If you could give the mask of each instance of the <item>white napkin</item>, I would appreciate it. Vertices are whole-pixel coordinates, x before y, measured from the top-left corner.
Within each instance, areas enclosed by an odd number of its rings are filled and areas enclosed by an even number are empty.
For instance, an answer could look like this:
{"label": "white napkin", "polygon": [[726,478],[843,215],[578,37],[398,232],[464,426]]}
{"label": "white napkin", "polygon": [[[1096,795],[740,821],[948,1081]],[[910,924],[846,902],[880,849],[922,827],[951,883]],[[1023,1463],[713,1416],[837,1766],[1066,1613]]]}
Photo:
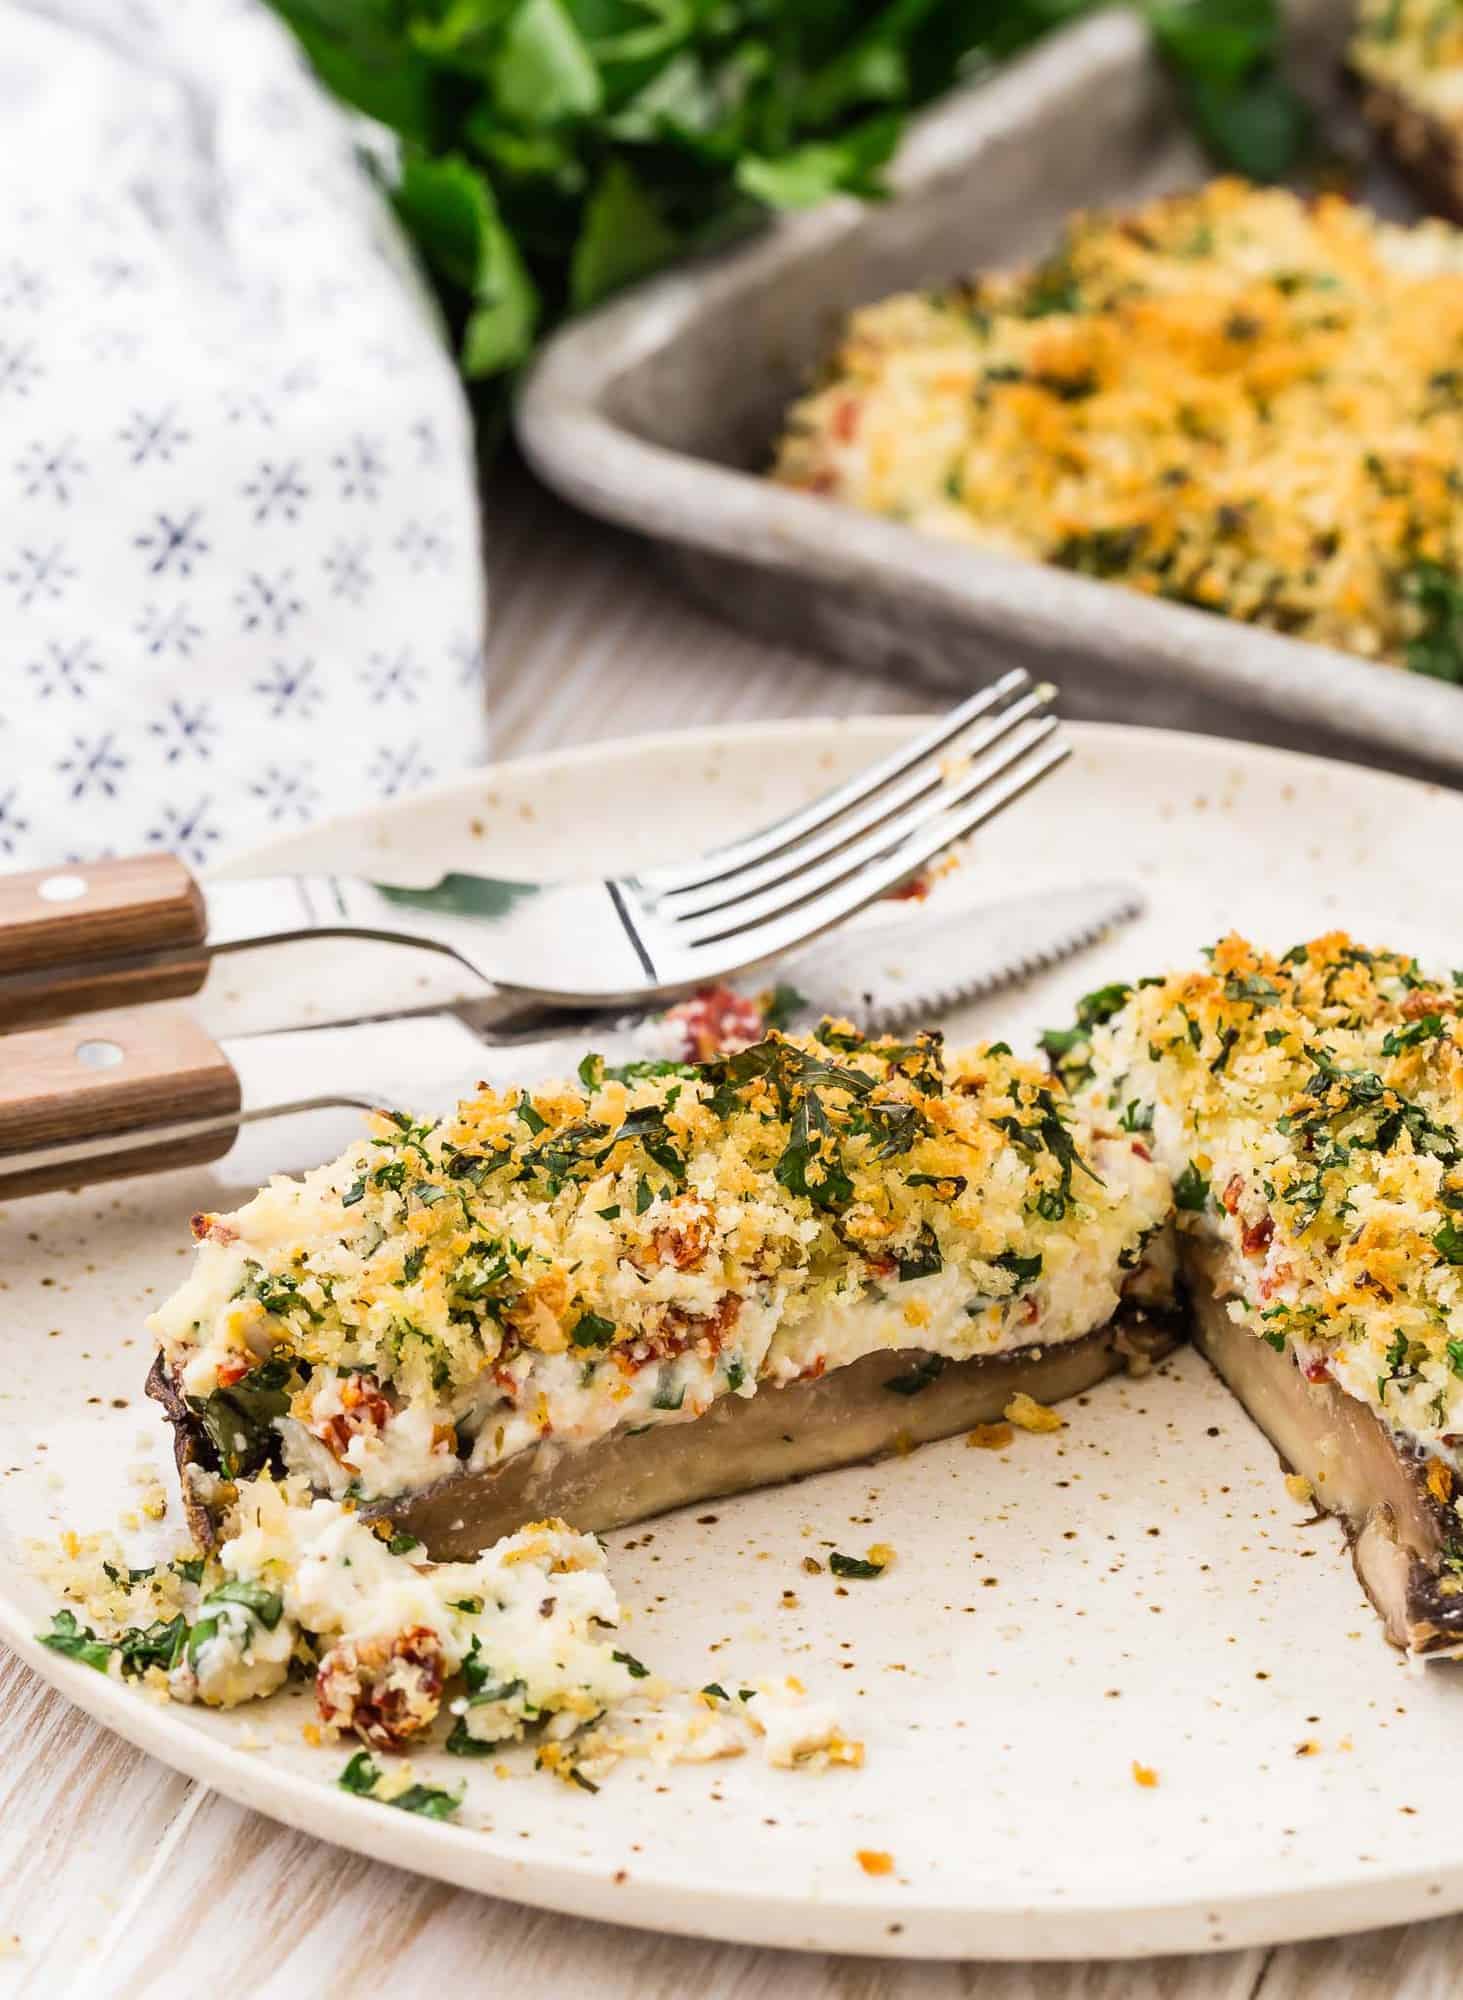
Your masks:
{"label": "white napkin", "polygon": [[0,869],[161,846],[198,865],[322,814],[394,796],[478,761],[484,749],[481,672],[484,598],[469,417],[426,290],[356,147],[357,127],[315,87],[282,24],[251,0],[0,0]]}

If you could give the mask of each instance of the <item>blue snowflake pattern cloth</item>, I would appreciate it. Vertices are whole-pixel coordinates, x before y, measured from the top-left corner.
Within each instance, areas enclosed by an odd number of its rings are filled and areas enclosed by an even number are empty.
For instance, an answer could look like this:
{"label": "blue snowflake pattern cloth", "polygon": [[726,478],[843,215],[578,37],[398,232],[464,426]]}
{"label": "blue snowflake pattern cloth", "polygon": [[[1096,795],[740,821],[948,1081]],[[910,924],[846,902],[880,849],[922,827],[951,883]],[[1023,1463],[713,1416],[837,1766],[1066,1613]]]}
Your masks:
{"label": "blue snowflake pattern cloth", "polygon": [[480,761],[485,749],[481,662],[485,607],[470,420],[429,296],[360,149],[364,131],[321,94],[280,23],[254,0],[0,0],[0,117],[7,163],[0,236],[0,869],[163,847],[198,865],[331,812],[389,798]]}

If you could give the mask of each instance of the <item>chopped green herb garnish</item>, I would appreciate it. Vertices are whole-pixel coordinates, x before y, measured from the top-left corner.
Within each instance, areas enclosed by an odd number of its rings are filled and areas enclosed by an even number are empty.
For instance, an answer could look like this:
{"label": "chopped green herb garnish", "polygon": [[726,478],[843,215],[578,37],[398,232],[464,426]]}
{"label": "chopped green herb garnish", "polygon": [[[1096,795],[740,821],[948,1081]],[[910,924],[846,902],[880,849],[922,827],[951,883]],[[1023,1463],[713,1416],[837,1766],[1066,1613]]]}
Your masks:
{"label": "chopped green herb garnish", "polygon": [[777,983],[763,1009],[764,1019],[769,1028],[784,1031],[795,1017],[809,1006],[809,1002],[794,986],[784,983]]}
{"label": "chopped green herb garnish", "polygon": [[927,1187],[933,1190],[937,1199],[947,1203],[957,1200],[964,1192],[968,1184],[966,1177],[958,1175],[934,1175],[917,1173],[906,1176],[906,1185],[913,1187]]}
{"label": "chopped green herb garnish", "polygon": [[53,1615],[51,1632],[37,1635],[41,1643],[63,1655],[106,1673],[115,1648],[111,1642],[100,1640],[91,1628],[81,1626],[71,1610],[63,1610]]}
{"label": "chopped green herb garnish", "polygon": [[364,1748],[351,1758],[337,1780],[339,1786],[351,1794],[426,1818],[442,1821],[450,1818],[461,1806],[464,1794],[417,1783],[396,1794],[383,1796],[378,1790],[384,1773]]}
{"label": "chopped green herb garnish", "polygon": [[1416,1047],[1427,1041],[1442,1038],[1447,1031],[1443,1018],[1438,1013],[1429,1013],[1411,1022],[1402,1029],[1388,1031],[1383,1038],[1382,1051],[1383,1056],[1392,1056]]}
{"label": "chopped green herb garnish", "polygon": [[1449,1265],[1463,1265],[1463,1231],[1450,1222],[1445,1222],[1432,1238],[1433,1247]]}
{"label": "chopped green herb garnish", "polygon": [[927,1222],[921,1224],[915,1243],[906,1249],[894,1249],[893,1254],[901,1283],[934,1274],[943,1268],[943,1255],[938,1237],[932,1225]]}
{"label": "chopped green herb garnish", "polygon": [[570,1336],[572,1345],[583,1348],[601,1348],[612,1344],[616,1329],[613,1321],[592,1312],[584,1312],[576,1322]]}
{"label": "chopped green herb garnish", "polygon": [[860,1558],[852,1558],[835,1551],[829,1555],[829,1569],[836,1576],[855,1579],[872,1579],[882,1575],[885,1565]]}

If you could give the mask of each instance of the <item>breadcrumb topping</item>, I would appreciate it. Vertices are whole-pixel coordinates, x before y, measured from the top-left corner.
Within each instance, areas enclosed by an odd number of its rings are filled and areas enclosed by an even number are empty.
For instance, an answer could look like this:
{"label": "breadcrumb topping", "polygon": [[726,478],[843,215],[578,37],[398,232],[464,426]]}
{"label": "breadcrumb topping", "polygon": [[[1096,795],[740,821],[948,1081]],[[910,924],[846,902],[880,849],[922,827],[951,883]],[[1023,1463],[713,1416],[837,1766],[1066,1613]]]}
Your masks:
{"label": "breadcrumb topping", "polygon": [[1053,1076],[995,1044],[947,1056],[938,1036],[867,1041],[845,1023],[825,1022],[813,1038],[768,1038],[707,1064],[637,1063],[615,1073],[587,1057],[577,1086],[473,1096],[441,1125],[384,1116],[344,1159],[299,1181],[276,1179],[238,1213],[194,1218],[200,1248],[192,1275],[151,1321],[172,1373],[232,1479],[278,1460],[337,1498],[413,1491],[459,1466],[490,1467],[549,1434],[579,1444],[620,1425],[690,1420],[720,1397],[818,1374],[877,1348],[919,1347],[953,1359],[1084,1334],[1108,1319],[1168,1205],[1162,1176],[1123,1147],[1094,1149]]}
{"label": "breadcrumb topping", "polygon": [[[776,479],[965,542],[1121,582],[1137,590],[1454,680],[1463,678],[1455,580],[1463,561],[1463,504],[1456,473],[1463,451],[1463,235],[1440,221],[1395,226],[1334,195],[1311,201],[1228,177],[1125,215],[1078,214],[1050,255],[1032,268],[891,298],[853,313],[821,384],[791,410],[775,461]],[[1438,13],[1429,0],[1410,0],[1403,12]]]}
{"label": "breadcrumb topping", "polygon": [[1317,1379],[1332,1377],[1399,1433],[1442,1458],[1434,1491],[1451,1493],[1463,1427],[1463,974],[1429,975],[1412,956],[1363,947],[1339,930],[1272,956],[1233,934],[1218,942],[1201,968],[1118,989],[1115,1011],[1059,1057],[1073,1081],[1085,1078],[1090,1113],[1139,1129],[1173,1181],[1178,1226],[1220,1254],[1233,1314]]}

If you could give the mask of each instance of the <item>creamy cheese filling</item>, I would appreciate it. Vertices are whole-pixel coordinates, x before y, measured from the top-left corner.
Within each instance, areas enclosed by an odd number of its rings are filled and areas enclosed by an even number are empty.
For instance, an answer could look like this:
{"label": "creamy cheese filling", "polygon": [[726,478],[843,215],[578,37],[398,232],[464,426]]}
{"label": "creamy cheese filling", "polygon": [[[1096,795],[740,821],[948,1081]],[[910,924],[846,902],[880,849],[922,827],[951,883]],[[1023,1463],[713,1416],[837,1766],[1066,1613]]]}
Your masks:
{"label": "creamy cheese filling", "polygon": [[[554,1522],[538,1523],[496,1543],[471,1563],[432,1564],[392,1550],[349,1509],[264,1478],[241,1487],[233,1531],[218,1550],[226,1581],[202,1600],[188,1651],[169,1676],[174,1698],[228,1707],[269,1693],[282,1684],[304,1636],[325,1654],[321,1677],[347,1727],[372,1681],[377,1704],[383,1687],[420,1728],[434,1715],[443,1682],[473,1664],[459,1708],[474,1739],[494,1743],[520,1737],[530,1723],[544,1722],[550,1736],[568,1734],[632,1691],[634,1676],[610,1640],[620,1612],[598,1542]],[[410,1700],[432,1712],[415,1716]]]}
{"label": "creamy cheese filling", "polygon": [[[741,1298],[729,1332],[710,1349],[704,1341],[676,1355],[638,1362],[632,1357],[522,1351],[463,1396],[381,1409],[334,1450],[320,1436],[336,1419],[348,1419],[353,1377],[321,1368],[290,1414],[274,1418],[288,1471],[304,1475],[320,1493],[371,1500],[417,1491],[460,1470],[485,1471],[550,1436],[577,1449],[619,1428],[694,1421],[724,1394],[754,1395],[760,1385],[778,1386],[844,1366],[872,1352],[917,1348],[960,1360],[1078,1339],[1110,1320],[1126,1288],[1141,1288],[1147,1239],[1166,1219],[1169,1198],[1163,1174],[1121,1141],[1093,1148],[1093,1164],[1116,1199],[1068,1233],[1049,1236],[1039,1270],[1007,1297],[987,1297],[982,1284],[1009,1282],[996,1270],[951,1259],[934,1272],[871,1290],[860,1283],[829,1295],[809,1314],[797,1292],[769,1282]],[[220,1358],[237,1353],[239,1301],[228,1299],[213,1315],[213,1338],[194,1350],[181,1372],[185,1391],[216,1381]],[[648,1283],[658,1296],[693,1317],[710,1314],[723,1293],[707,1275],[662,1269]],[[215,1252],[208,1290],[235,1289],[258,1242],[251,1234]],[[170,1319],[207,1310],[206,1299],[190,1294],[172,1303]],[[451,1440],[468,1443],[460,1458]]]}
{"label": "creamy cheese filling", "polygon": [[[372,1750],[401,1751],[426,1740],[439,1718],[449,1722],[446,1750],[471,1759],[532,1735],[538,1766],[582,1785],[630,1755],[687,1763],[742,1754],[748,1729],[761,1738],[769,1763],[790,1768],[862,1764],[863,1745],[848,1735],[833,1704],[817,1699],[793,1676],[731,1681],[732,1688],[674,1689],[619,1644],[620,1609],[599,1541],[554,1520],[532,1523],[466,1562],[435,1564],[416,1546],[385,1540],[348,1506],[312,1495],[300,1482],[263,1477],[238,1486],[222,1541],[210,1560],[188,1557],[135,1570],[115,1535],[65,1536],[59,1552],[40,1544],[31,1552],[38,1572],[94,1622],[81,1628],[70,1611],[57,1616],[46,1642],[117,1678],[133,1679],[177,1701],[227,1709],[272,1695],[290,1676],[313,1670],[318,1712],[330,1735],[352,1733]],[[370,1783],[371,1796],[395,1800],[411,1782],[410,1767]]]}

